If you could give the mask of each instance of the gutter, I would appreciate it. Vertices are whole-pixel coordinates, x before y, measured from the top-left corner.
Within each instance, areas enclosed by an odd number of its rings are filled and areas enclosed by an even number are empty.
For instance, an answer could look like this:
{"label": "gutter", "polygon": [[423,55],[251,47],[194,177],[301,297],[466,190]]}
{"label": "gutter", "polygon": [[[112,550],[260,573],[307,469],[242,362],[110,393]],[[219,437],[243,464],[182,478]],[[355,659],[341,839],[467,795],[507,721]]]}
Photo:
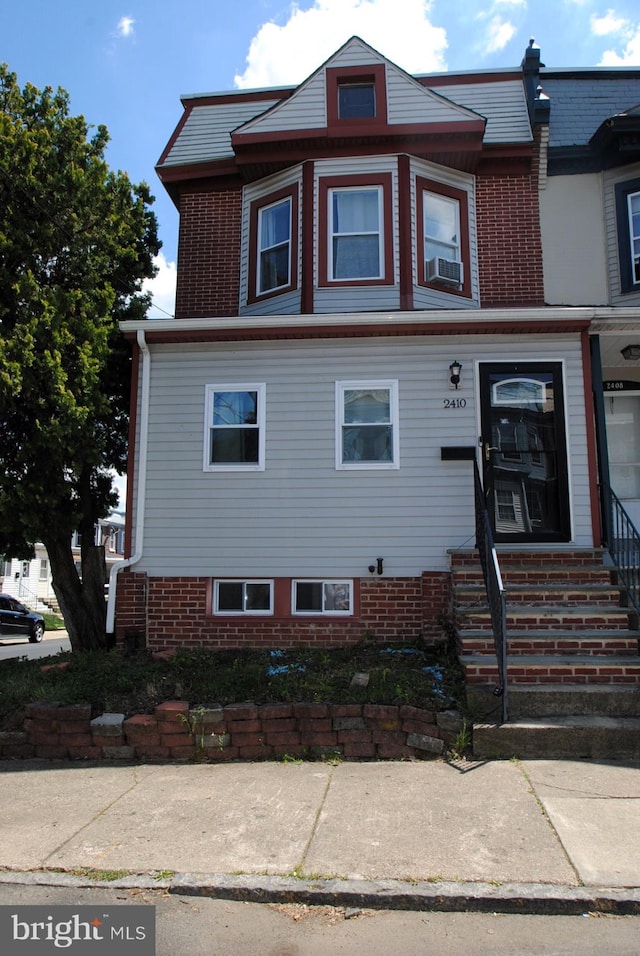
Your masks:
{"label": "gutter", "polygon": [[113,564],[110,571],[106,618],[106,634],[113,634],[115,630],[115,623],[117,576],[119,572],[136,564],[141,559],[144,535],[144,521],[147,471],[147,451],[148,441],[151,356],[145,337],[145,329],[138,329],[136,339],[142,358],[139,445],[136,505],[135,553],[128,558]]}

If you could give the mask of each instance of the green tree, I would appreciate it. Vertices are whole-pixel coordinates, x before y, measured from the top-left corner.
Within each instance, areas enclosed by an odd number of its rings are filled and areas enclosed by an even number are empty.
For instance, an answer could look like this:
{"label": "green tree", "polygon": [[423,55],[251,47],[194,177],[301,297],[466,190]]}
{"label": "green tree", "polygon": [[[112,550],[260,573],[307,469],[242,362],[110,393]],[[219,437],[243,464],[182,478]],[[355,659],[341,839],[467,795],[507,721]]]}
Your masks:
{"label": "green tree", "polygon": [[[123,474],[126,464],[129,386],[131,374],[130,351],[119,330],[119,320],[144,318],[150,298],[141,292],[143,280],[154,275],[154,257],[160,248],[155,215],[149,210],[153,199],[146,184],[133,185],[125,173],[111,171],[103,157],[109,138],[105,126],[90,130],[83,116],[70,116],[68,94],[62,89],[19,87],[16,75],[0,64],[0,433],[0,553],[21,558],[32,557],[34,542],[41,541],[47,549],[56,593],[74,652],[105,647],[104,550],[94,546],[94,524],[111,510],[118,499],[112,487],[112,470]],[[81,534],[81,575],[76,570],[70,541],[75,530]]]}

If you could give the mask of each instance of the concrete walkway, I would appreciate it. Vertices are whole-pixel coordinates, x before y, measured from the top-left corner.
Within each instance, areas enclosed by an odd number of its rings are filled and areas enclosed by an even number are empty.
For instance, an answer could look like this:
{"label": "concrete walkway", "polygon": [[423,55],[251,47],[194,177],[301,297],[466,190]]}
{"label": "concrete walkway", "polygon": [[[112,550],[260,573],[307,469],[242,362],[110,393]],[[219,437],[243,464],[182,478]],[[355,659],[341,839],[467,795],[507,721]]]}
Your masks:
{"label": "concrete walkway", "polygon": [[87,886],[108,877],[110,885],[163,886],[176,893],[194,893],[240,899],[283,900],[407,908],[484,909],[523,912],[640,912],[640,764],[561,761],[422,762],[310,763],[104,765],[0,762],[0,882],[70,882]]}

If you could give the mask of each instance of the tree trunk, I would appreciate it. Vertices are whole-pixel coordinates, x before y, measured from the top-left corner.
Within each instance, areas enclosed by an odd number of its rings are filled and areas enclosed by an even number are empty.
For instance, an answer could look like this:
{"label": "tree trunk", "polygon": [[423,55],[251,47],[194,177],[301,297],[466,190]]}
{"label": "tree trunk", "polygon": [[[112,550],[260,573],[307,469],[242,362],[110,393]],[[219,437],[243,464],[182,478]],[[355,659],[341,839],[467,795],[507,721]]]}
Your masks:
{"label": "tree trunk", "polygon": [[92,545],[83,547],[81,552],[82,570],[82,581],[77,572],[70,540],[59,541],[48,537],[44,542],[51,565],[53,588],[59,603],[74,654],[76,653],[107,648],[106,623],[106,608],[104,592],[105,574],[104,548]]}

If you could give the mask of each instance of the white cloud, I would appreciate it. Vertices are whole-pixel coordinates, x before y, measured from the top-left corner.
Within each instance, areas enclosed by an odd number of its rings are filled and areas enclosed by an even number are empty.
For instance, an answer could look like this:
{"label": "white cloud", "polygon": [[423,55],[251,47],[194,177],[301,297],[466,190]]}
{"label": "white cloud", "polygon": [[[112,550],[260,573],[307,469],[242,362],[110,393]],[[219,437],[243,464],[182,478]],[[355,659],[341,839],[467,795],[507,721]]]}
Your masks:
{"label": "white cloud", "polygon": [[510,21],[501,19],[499,16],[493,16],[488,24],[485,48],[487,53],[493,53],[501,51],[510,41],[516,33],[516,27]]}
{"label": "white cloud", "polygon": [[610,9],[602,16],[592,15],[590,19],[590,24],[592,33],[597,36],[602,36],[624,32],[629,25],[627,20],[616,15],[614,10]]}
{"label": "white cloud", "polygon": [[288,20],[281,26],[271,21],[262,26],[251,42],[245,71],[234,78],[239,88],[260,87],[298,83],[305,79],[353,35],[357,35],[384,55],[409,72],[426,72],[446,69],[445,52],[448,44],[444,28],[436,26],[430,19],[432,0],[314,0],[309,10],[301,10],[295,3],[291,6]]}
{"label": "white cloud", "polygon": [[175,313],[176,275],[176,263],[167,260],[161,252],[154,260],[158,272],[154,279],[146,280],[143,284],[143,291],[152,293],[153,302],[146,316],[150,319],[155,319],[173,317]]}
{"label": "white cloud", "polygon": [[601,66],[640,66],[640,23],[634,27],[630,27],[624,38],[624,48],[622,54],[620,54],[614,50],[608,50],[604,52],[599,64]]}
{"label": "white cloud", "polygon": [[116,30],[118,36],[125,37],[133,36],[135,21],[133,18],[124,15],[118,22]]}

